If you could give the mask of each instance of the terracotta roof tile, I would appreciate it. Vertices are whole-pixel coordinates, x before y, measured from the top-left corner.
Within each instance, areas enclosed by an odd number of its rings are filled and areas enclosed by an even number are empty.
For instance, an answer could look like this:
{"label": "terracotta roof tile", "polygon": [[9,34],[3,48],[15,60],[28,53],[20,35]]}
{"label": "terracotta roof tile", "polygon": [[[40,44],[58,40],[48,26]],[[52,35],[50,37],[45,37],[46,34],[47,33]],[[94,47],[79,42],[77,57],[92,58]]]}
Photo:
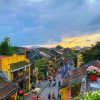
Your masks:
{"label": "terracotta roof tile", "polygon": [[18,88],[18,86],[13,83],[8,81],[1,77],[0,78],[0,100],[2,100],[8,97],[9,96],[10,96],[17,92]]}

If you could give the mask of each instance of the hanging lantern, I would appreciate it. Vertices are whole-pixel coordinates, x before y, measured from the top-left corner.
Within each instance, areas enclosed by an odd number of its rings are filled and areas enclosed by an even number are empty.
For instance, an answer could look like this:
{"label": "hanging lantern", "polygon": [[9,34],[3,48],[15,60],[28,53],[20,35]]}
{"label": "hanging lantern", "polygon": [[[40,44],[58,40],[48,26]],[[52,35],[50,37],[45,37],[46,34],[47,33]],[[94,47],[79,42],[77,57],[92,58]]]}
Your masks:
{"label": "hanging lantern", "polygon": [[18,92],[21,96],[23,93],[23,91],[21,90]]}
{"label": "hanging lantern", "polygon": [[36,100],[41,100],[41,98],[39,98]]}
{"label": "hanging lantern", "polygon": [[28,96],[30,94],[26,93],[25,92],[24,96]]}
{"label": "hanging lantern", "polygon": [[32,96],[32,99],[34,100],[35,98],[35,96]]}

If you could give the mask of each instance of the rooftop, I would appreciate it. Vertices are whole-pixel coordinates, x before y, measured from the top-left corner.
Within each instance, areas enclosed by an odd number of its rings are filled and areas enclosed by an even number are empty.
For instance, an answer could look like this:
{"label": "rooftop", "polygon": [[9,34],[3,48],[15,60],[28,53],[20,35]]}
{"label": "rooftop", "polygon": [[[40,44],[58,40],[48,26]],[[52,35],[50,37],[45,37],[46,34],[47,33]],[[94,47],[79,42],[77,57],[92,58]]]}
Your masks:
{"label": "rooftop", "polygon": [[30,64],[30,63],[24,60],[22,61],[10,64],[10,68],[13,70],[26,66]]}
{"label": "rooftop", "polygon": [[9,56],[1,56],[0,54],[0,59],[8,57]]}
{"label": "rooftop", "polygon": [[7,97],[12,95],[17,92],[18,88],[18,86],[17,86],[11,82],[10,82],[6,80],[0,76],[0,100],[5,100]]}

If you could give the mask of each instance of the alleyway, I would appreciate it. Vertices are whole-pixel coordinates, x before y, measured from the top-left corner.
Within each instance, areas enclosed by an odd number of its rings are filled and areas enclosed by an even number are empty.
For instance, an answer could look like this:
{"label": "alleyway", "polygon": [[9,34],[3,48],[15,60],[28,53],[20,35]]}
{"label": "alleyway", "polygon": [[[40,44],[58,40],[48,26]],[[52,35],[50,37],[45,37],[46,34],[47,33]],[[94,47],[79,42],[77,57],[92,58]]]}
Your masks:
{"label": "alleyway", "polygon": [[42,100],[48,100],[48,95],[50,92],[51,96],[54,92],[57,99],[58,91],[58,87],[59,89],[58,84],[59,80],[62,82],[60,74],[59,73],[56,77],[56,84],[57,82],[56,86],[52,86],[52,84],[50,88],[48,85],[48,87],[44,89],[40,96]]}

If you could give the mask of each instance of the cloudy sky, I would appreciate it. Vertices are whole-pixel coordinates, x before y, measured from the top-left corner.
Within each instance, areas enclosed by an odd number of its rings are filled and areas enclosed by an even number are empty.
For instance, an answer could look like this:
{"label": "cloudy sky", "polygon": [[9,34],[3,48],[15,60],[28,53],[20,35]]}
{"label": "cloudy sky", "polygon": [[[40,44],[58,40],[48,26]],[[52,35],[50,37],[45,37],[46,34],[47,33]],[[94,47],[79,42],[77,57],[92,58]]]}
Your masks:
{"label": "cloudy sky", "polygon": [[30,45],[51,45],[60,44],[64,46],[71,45],[73,45],[69,43],[74,43],[75,41],[75,45],[79,45],[76,41],[80,41],[82,40],[84,45],[84,41],[90,44],[91,43],[98,41],[99,41],[100,37],[100,0],[0,0],[0,41],[5,37],[7,36],[11,38],[11,42],[12,44],[17,46]]}

